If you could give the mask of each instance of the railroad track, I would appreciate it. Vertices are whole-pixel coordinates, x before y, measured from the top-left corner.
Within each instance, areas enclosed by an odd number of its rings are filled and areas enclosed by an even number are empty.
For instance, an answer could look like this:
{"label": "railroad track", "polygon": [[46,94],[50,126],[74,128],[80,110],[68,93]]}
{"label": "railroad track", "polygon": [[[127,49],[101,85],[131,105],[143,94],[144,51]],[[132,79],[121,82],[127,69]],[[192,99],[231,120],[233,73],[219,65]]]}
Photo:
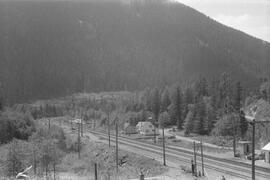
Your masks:
{"label": "railroad track", "polygon": [[[213,157],[214,156],[204,155],[204,166],[205,168],[214,170],[225,174],[230,175],[244,179],[251,179],[251,165],[244,163]],[[144,142],[136,140],[121,136],[119,136],[118,140],[119,144],[127,145],[128,146],[146,151],[157,154],[162,156],[162,147],[158,145],[151,144]],[[173,146],[166,146],[166,158],[179,161],[183,163],[190,164],[190,161],[193,156],[193,152],[179,147]],[[256,167],[256,179],[269,179],[270,175],[270,169],[261,167]],[[88,129],[87,131],[97,135],[98,136],[104,138],[108,138],[107,134],[103,132],[92,131]],[[115,142],[115,137],[113,134],[110,141]],[[200,158],[200,156],[197,157]]]}

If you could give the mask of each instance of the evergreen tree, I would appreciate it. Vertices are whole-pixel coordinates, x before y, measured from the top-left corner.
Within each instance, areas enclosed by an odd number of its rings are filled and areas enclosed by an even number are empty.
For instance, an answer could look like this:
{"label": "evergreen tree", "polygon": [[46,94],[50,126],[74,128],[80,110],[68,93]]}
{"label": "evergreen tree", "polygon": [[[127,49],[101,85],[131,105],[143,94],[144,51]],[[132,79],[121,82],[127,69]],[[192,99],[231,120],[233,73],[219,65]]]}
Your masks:
{"label": "evergreen tree", "polygon": [[182,129],[183,122],[183,118],[182,114],[183,110],[183,97],[180,87],[177,86],[175,89],[175,92],[173,93],[171,101],[172,103],[169,110],[171,118],[175,119],[177,127],[178,130]]}
{"label": "evergreen tree", "polygon": [[237,113],[240,113],[242,98],[242,92],[243,90],[240,82],[237,82],[235,87],[235,91],[234,104],[234,108]]}
{"label": "evergreen tree", "polygon": [[196,96],[200,97],[201,96],[208,96],[208,84],[206,79],[202,77],[201,77],[196,81],[195,86]]}
{"label": "evergreen tree", "polygon": [[233,104],[232,99],[231,99],[227,96],[224,101],[223,112],[223,114],[229,114],[235,112],[235,110]]}
{"label": "evergreen tree", "polygon": [[189,110],[185,119],[184,126],[184,130],[186,131],[184,131],[186,136],[187,136],[191,133],[193,129],[194,113],[194,107],[193,105],[189,105],[188,108]]}
{"label": "evergreen tree", "polygon": [[207,121],[206,116],[206,109],[204,101],[202,97],[200,97],[198,101],[195,105],[195,111],[194,126],[193,131],[198,134],[207,134],[208,130],[207,127],[209,126],[206,126],[207,122],[205,121]]}
{"label": "evergreen tree", "polygon": [[263,82],[261,86],[260,85],[260,90],[261,96],[262,98],[270,103],[270,80]]}
{"label": "evergreen tree", "polygon": [[209,92],[210,92],[211,96],[211,106],[214,108],[212,109],[217,109],[218,107],[218,102],[219,92],[219,88],[218,81],[214,79],[215,80],[212,80]]}
{"label": "evergreen tree", "polygon": [[232,99],[232,93],[233,95],[232,91],[231,78],[229,74],[227,73],[223,73],[221,76],[219,83],[219,90],[218,105],[220,108],[224,108],[225,102],[227,98]]}
{"label": "evergreen tree", "polygon": [[146,88],[144,92],[145,107],[147,111],[151,111],[152,110],[151,107],[152,109],[151,102],[151,92],[150,88]]}
{"label": "evergreen tree", "polygon": [[169,106],[171,102],[170,101],[169,93],[167,88],[165,88],[161,96],[161,112],[163,112],[167,111]]}
{"label": "evergreen tree", "polygon": [[240,128],[241,138],[244,139],[247,131],[248,129],[248,123],[245,117],[245,114],[243,110],[241,110],[240,113]]}
{"label": "evergreen tree", "polygon": [[152,112],[154,115],[154,122],[157,122],[158,120],[159,115],[160,111],[160,97],[158,88],[154,88],[151,93],[151,108]]}
{"label": "evergreen tree", "polygon": [[215,124],[217,119],[215,111],[213,107],[212,106],[211,101],[211,97],[207,97],[209,98],[204,98],[205,107],[206,115],[203,126],[204,126],[205,134],[209,134],[212,130],[214,128],[214,124]]}
{"label": "evergreen tree", "polygon": [[193,104],[193,92],[191,88],[189,87],[185,89],[183,104],[183,117],[185,118],[187,115],[189,111],[189,105],[192,104]]}
{"label": "evergreen tree", "polygon": [[162,128],[167,127],[165,126],[170,125],[170,119],[168,114],[165,110],[165,112],[162,112],[159,117],[159,127]]}
{"label": "evergreen tree", "polygon": [[193,100],[194,102],[193,97],[193,92],[191,88],[189,87],[185,89],[184,98],[184,102],[189,105],[189,104],[193,104]]}

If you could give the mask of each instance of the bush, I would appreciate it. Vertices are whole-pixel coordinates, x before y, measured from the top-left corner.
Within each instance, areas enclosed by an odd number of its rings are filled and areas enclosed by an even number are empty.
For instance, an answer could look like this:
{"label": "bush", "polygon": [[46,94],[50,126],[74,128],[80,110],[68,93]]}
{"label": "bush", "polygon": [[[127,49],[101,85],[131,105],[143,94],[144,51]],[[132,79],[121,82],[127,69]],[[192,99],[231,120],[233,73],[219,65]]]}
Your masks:
{"label": "bush", "polygon": [[49,139],[55,143],[61,150],[66,151],[66,136],[62,128],[59,127],[52,124],[49,130],[47,127],[41,127],[37,129],[35,133],[31,136],[30,140],[32,141],[39,142],[43,141],[45,139]]}
{"label": "bush", "polygon": [[30,135],[35,131],[35,125],[32,117],[28,114],[18,113],[19,112],[5,111],[0,117],[0,143],[6,143],[13,139],[14,138],[20,139],[27,140]]}
{"label": "bush", "polygon": [[78,150],[78,142],[77,137],[66,136],[65,142],[66,148],[67,151],[70,152],[77,152]]}
{"label": "bush", "polygon": [[231,136],[235,133],[234,132],[238,133],[240,132],[239,125],[239,116],[238,116],[235,114],[227,114],[229,115],[225,115],[219,119],[215,126],[215,127],[212,132],[213,135],[218,136]]}

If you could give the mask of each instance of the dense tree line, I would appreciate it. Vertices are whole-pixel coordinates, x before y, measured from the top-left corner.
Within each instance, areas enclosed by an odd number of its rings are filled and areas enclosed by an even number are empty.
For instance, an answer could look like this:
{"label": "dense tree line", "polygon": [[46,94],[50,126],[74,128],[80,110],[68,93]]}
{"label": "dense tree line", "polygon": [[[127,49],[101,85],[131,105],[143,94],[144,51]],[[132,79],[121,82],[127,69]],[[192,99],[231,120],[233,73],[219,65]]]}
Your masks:
{"label": "dense tree line", "polygon": [[143,93],[143,97],[140,102],[143,104],[142,109],[148,111],[152,112],[153,120],[156,124],[159,120],[164,126],[176,125],[177,129],[184,130],[186,135],[193,133],[204,135],[208,135],[212,134],[224,136],[229,136],[236,135],[240,138],[246,138],[246,135],[248,124],[245,118],[242,110],[244,103],[244,98],[243,89],[241,83],[233,81],[229,73],[222,73],[219,78],[211,80],[201,77],[192,82],[181,85],[176,85],[160,88],[146,89]]}

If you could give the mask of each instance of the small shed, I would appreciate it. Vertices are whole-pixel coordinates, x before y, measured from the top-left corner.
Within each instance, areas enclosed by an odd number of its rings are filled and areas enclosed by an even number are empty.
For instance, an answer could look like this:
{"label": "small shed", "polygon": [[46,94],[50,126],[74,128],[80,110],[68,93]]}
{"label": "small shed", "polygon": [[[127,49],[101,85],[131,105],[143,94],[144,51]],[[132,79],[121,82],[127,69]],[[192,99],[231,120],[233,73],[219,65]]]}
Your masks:
{"label": "small shed", "polygon": [[240,147],[240,155],[247,155],[251,153],[251,141],[239,141],[238,143]]}
{"label": "small shed", "polygon": [[136,134],[137,133],[136,129],[137,128],[129,123],[124,123],[124,127],[123,127],[125,135],[126,134],[130,134],[128,135],[132,134]]}
{"label": "small shed", "polygon": [[269,143],[265,145],[262,149],[262,150],[265,154],[265,161],[266,163],[270,163],[270,141]]}

